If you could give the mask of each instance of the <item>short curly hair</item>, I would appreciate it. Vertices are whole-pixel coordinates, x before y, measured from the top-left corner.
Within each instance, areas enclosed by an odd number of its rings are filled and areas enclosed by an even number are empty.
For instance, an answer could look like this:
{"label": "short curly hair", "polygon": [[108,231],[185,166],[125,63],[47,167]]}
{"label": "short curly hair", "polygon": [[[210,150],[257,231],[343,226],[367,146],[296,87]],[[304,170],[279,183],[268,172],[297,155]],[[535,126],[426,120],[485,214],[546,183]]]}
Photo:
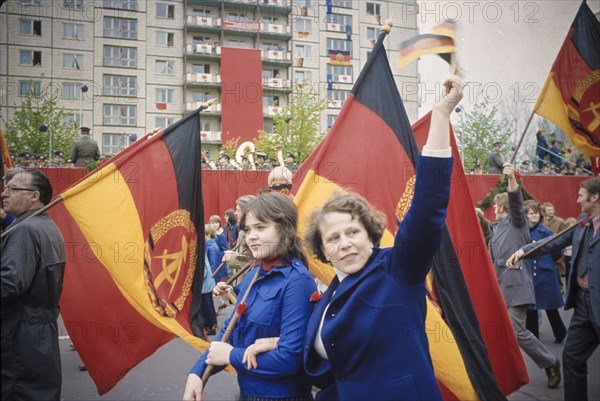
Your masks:
{"label": "short curly hair", "polygon": [[320,222],[325,214],[330,213],[347,213],[360,222],[366,230],[370,240],[375,246],[379,246],[385,229],[387,220],[385,215],[381,212],[377,210],[363,197],[356,193],[336,193],[329,198],[322,208],[313,212],[309,219],[308,228],[305,234],[304,239],[306,245],[310,252],[319,260],[325,263],[329,263],[324,252],[323,243],[320,227]]}

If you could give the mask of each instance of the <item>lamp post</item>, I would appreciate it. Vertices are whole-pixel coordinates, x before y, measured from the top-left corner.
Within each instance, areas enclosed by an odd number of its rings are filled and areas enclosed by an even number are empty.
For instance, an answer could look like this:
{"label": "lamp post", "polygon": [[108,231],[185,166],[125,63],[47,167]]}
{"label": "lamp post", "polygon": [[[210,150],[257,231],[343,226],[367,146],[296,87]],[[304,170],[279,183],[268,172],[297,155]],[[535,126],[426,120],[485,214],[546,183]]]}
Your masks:
{"label": "lamp post", "polygon": [[[52,130],[50,130],[49,137],[49,159],[47,160],[51,160],[52,158]],[[48,129],[49,127],[45,124],[40,124],[38,128],[40,132],[45,133]]]}
{"label": "lamp post", "polygon": [[80,127],[83,126],[83,117],[82,108],[84,93],[86,93],[88,90],[88,86],[86,85],[82,85],[80,88],[81,92],[80,101],[80,121],[79,125]]}

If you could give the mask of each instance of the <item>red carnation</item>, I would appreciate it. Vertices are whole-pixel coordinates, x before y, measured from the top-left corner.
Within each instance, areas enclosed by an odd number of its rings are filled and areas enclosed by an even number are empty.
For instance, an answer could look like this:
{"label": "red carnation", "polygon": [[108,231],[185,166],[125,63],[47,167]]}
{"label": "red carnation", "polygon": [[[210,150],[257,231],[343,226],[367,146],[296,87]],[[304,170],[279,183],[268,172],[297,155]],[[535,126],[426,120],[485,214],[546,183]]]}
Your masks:
{"label": "red carnation", "polygon": [[244,301],[244,303],[240,303],[236,308],[236,311],[238,318],[242,316],[246,310],[247,309],[247,305]]}
{"label": "red carnation", "polygon": [[311,302],[317,302],[323,297],[323,293],[319,292],[320,291],[316,291],[311,294],[310,299]]}

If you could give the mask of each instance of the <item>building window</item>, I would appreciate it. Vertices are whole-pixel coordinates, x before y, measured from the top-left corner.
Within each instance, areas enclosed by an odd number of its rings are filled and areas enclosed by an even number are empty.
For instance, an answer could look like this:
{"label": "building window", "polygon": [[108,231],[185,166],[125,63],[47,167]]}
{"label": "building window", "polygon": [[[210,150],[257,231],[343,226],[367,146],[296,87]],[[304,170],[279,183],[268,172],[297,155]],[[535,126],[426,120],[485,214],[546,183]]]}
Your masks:
{"label": "building window", "polygon": [[371,27],[367,27],[367,38],[373,45],[376,40],[377,40],[380,30],[380,28]]}
{"label": "building window", "polygon": [[62,117],[62,124],[69,127],[77,127],[81,126],[81,116],[78,114],[63,114]]}
{"label": "building window", "polygon": [[381,15],[380,10],[381,5],[380,4],[367,2],[366,5],[366,13],[370,15],[380,16]]}
{"label": "building window", "polygon": [[174,118],[172,117],[156,117],[155,120],[155,127],[159,127],[162,128],[166,127],[170,125],[174,122]]}
{"label": "building window", "polygon": [[135,105],[125,105],[105,104],[103,108],[103,124],[108,125],[123,125],[136,126],[136,119],[137,110]]}
{"label": "building window", "polygon": [[127,67],[132,68],[136,68],[137,64],[137,49],[135,48],[124,47],[108,46],[104,46],[104,54],[103,65],[106,66]]}
{"label": "building window", "polygon": [[270,50],[279,51],[285,51],[286,49],[281,44],[275,43],[264,42],[260,44],[260,49],[266,51]]}
{"label": "building window", "polygon": [[331,78],[333,82],[340,82],[351,83],[352,71],[352,66],[343,66],[327,64],[327,75]]}
{"label": "building window", "polygon": [[201,119],[200,124],[200,130],[202,131],[206,131],[210,132],[211,130],[211,121],[207,119]]}
{"label": "building window", "polygon": [[62,96],[61,94],[62,99],[73,100],[77,100],[81,99],[81,83],[68,83],[66,82],[62,84]]}
{"label": "building window", "polygon": [[331,4],[335,7],[344,8],[352,8],[352,0],[331,0]]}
{"label": "building window", "polygon": [[210,93],[204,92],[192,92],[191,97],[192,95],[192,102],[206,102],[212,97]]}
{"label": "building window", "polygon": [[174,43],[174,33],[160,31],[156,31],[156,45],[159,46],[173,47]]}
{"label": "building window", "polygon": [[273,131],[274,124],[272,120],[265,120],[264,123],[264,132],[268,133],[272,133]]}
{"label": "building window", "polygon": [[37,6],[41,5],[41,0],[19,0],[19,4],[24,5],[33,5]]}
{"label": "building window", "polygon": [[40,96],[41,92],[41,81],[26,81],[22,80],[20,81],[19,82],[19,96],[26,96],[31,93],[32,93],[36,96]]}
{"label": "building window", "polygon": [[280,99],[279,96],[263,96],[263,105],[269,107],[279,107],[280,103]]}
{"label": "building window", "polygon": [[347,91],[328,90],[328,101],[336,100],[340,102],[342,106],[345,101],[349,93],[348,91]]}
{"label": "building window", "polygon": [[294,74],[294,79],[295,83],[301,84],[305,83],[307,84],[311,84],[312,82],[312,75],[311,71],[300,71],[296,70]]}
{"label": "building window", "polygon": [[237,48],[246,48],[248,47],[247,43],[243,40],[234,40],[230,39],[228,40],[227,41],[227,46]]}
{"label": "building window", "polygon": [[137,78],[130,76],[108,75],[104,75],[103,80],[103,95],[107,96],[128,97],[132,97],[136,96],[137,92]]}
{"label": "building window", "polygon": [[156,102],[165,103],[173,103],[174,101],[174,89],[171,89],[157,88],[155,94],[156,92],[156,96],[155,100]]}
{"label": "building window", "polygon": [[65,39],[84,40],[84,25],[82,24],[69,23],[65,23],[63,24],[64,30],[64,35],[63,35]]}
{"label": "building window", "polygon": [[336,50],[351,51],[352,49],[352,42],[347,40],[341,39],[339,39],[327,38],[326,42],[327,50]]}
{"label": "building window", "polygon": [[174,18],[174,10],[175,6],[163,3],[157,3],[156,6],[156,14],[157,18],[175,19]]}
{"label": "building window", "polygon": [[194,8],[192,11],[191,15],[195,17],[205,18],[209,18],[213,17],[213,11],[209,8]]}
{"label": "building window", "polygon": [[295,57],[297,57],[305,59],[311,58],[311,46],[307,45],[295,45]]}
{"label": "building window", "polygon": [[134,11],[138,9],[137,0],[104,0],[102,5],[106,8],[120,9],[129,10],[134,10]]}
{"label": "building window", "polygon": [[208,74],[210,73],[210,64],[192,64],[191,72],[193,73]]}
{"label": "building window", "polygon": [[64,0],[63,2],[63,6],[66,8],[70,8],[78,10],[82,10],[83,8],[83,0]]}
{"label": "building window", "polygon": [[102,147],[102,151],[103,155],[114,155],[118,153],[127,147],[128,141],[127,134],[108,134],[104,133],[103,136]]}
{"label": "building window", "polygon": [[63,68],[68,69],[73,69],[80,70],[84,68],[84,65],[83,60],[84,62],[83,54],[64,53],[63,56]]}
{"label": "building window", "polygon": [[125,39],[137,39],[137,20],[135,19],[122,18],[108,17],[104,17],[104,31],[103,33],[104,37],[120,38]]}
{"label": "building window", "polygon": [[41,21],[26,19],[20,19],[20,34],[41,36],[42,32],[42,23]]}
{"label": "building window", "polygon": [[175,71],[175,61],[171,60],[156,60],[155,63],[155,74],[160,75],[174,75]]}
{"label": "building window", "polygon": [[326,23],[330,23],[339,24],[343,32],[351,32],[352,24],[352,18],[350,15],[336,14],[327,14],[326,19]]}
{"label": "building window", "polygon": [[295,30],[295,32],[298,32],[299,36],[302,37],[306,37],[312,33],[312,21],[309,19],[305,19],[301,18],[296,21]]}
{"label": "building window", "polygon": [[327,128],[330,129],[331,129],[334,124],[335,121],[337,117],[337,115],[327,115]]}
{"label": "building window", "polygon": [[42,55],[41,51],[23,50],[19,50],[19,65],[23,65],[34,66],[42,64]]}

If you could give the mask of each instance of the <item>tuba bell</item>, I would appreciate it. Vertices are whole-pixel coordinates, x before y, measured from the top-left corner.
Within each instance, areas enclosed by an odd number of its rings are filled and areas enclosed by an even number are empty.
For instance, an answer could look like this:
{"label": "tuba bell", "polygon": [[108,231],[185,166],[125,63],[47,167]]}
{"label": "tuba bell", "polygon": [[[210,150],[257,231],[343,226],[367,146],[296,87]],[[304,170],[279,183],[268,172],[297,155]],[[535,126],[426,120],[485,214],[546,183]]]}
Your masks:
{"label": "tuba bell", "polygon": [[255,148],[254,143],[250,141],[246,141],[241,144],[236,151],[235,155],[235,159],[239,169],[241,169],[242,162],[242,158],[247,156],[250,166],[251,171],[256,169],[254,161],[253,153],[255,152]]}

